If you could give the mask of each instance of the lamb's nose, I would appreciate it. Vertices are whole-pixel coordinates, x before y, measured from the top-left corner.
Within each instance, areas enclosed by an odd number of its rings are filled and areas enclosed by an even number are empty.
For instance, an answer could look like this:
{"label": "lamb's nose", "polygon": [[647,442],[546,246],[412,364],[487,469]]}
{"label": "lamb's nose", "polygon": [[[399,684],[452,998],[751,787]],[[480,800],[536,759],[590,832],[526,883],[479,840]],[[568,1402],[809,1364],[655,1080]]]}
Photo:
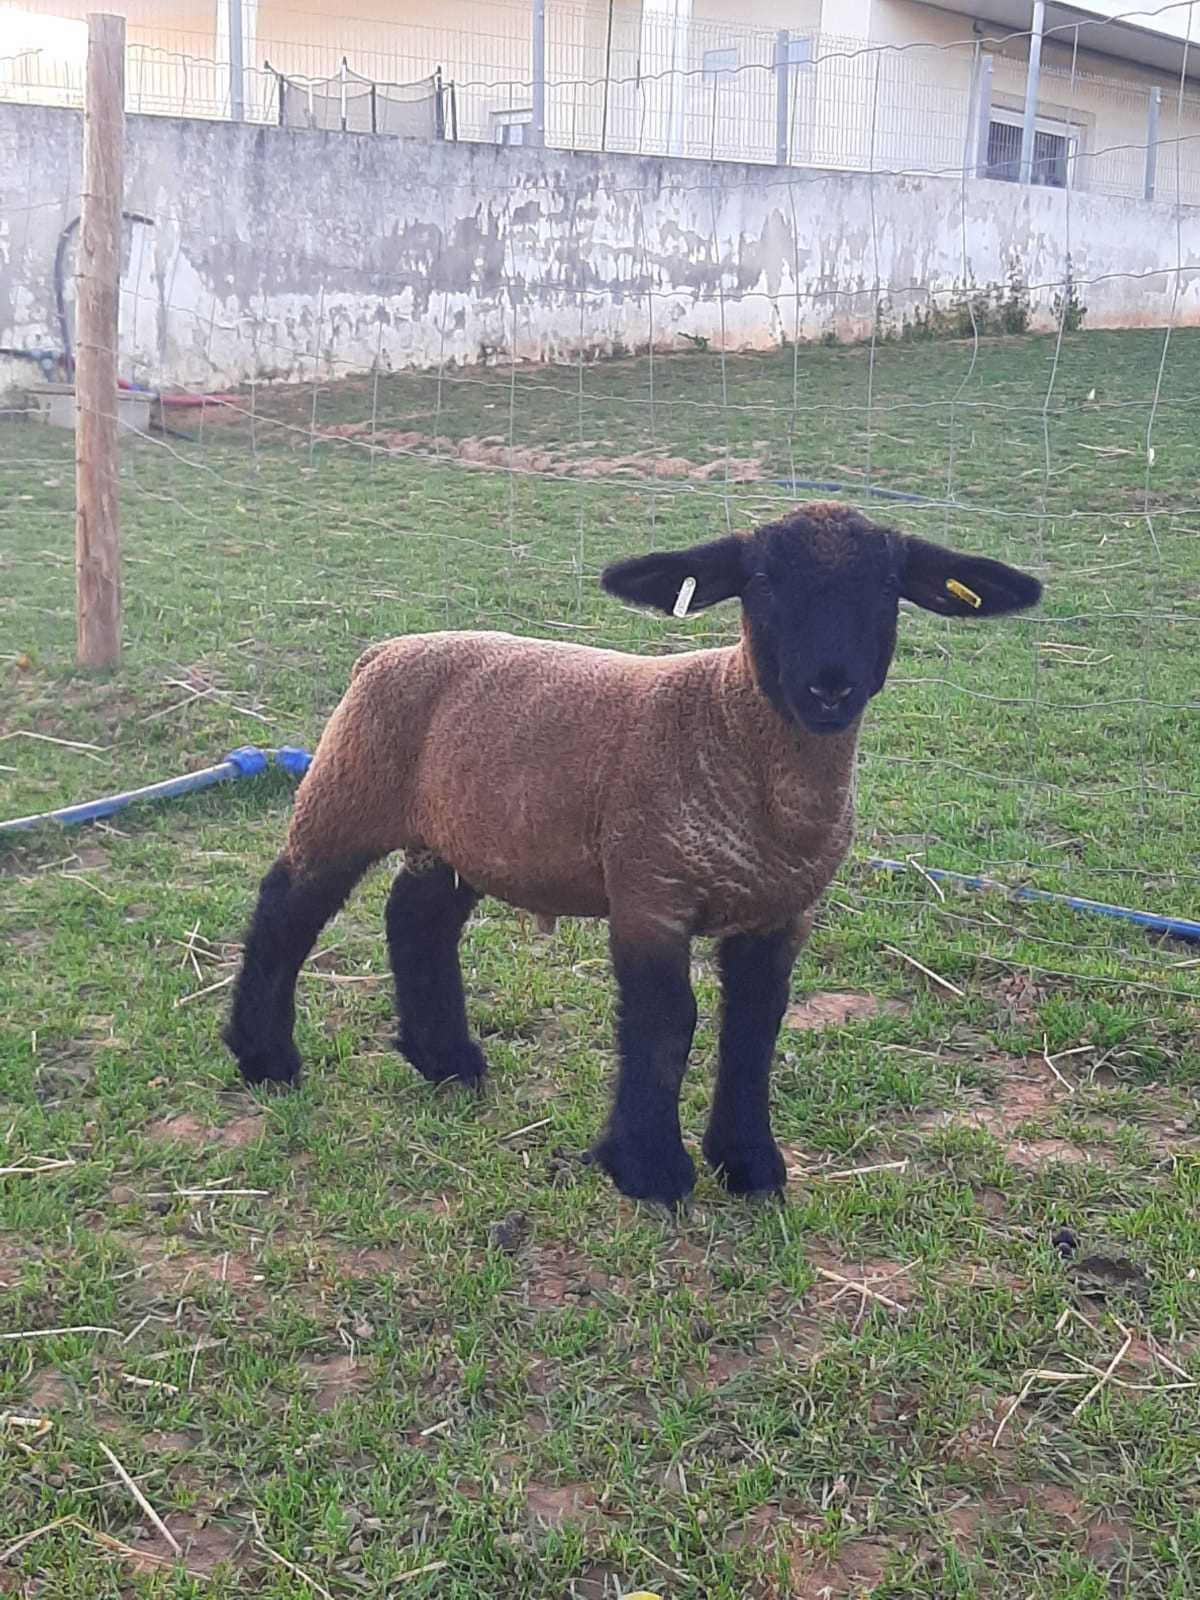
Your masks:
{"label": "lamb's nose", "polygon": [[831,688],[825,685],[817,684],[810,684],[808,688],[811,695],[815,697],[821,708],[829,713],[838,710],[841,705],[853,693],[853,686],[849,685],[839,688]]}

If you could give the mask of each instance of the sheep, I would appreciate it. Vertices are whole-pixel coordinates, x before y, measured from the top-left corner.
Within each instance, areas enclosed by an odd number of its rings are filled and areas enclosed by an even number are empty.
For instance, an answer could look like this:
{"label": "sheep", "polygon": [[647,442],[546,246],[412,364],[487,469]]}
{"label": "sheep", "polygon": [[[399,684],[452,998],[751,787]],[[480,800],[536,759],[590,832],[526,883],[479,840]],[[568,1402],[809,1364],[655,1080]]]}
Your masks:
{"label": "sheep", "polygon": [[795,960],[811,929],[816,905],[852,844],[855,758],[864,707],[883,687],[895,649],[900,598],[944,616],[972,620],[1028,608],[1042,593],[1036,578],[993,559],[963,555],[874,523],[838,503],[811,503],[748,534],[617,561],[600,578],[610,596],[670,614],[690,591],[692,610],[740,599],[742,636],[736,645],[652,657],[486,631],[406,636],[370,647],[359,659],[298,792],[285,847],[261,883],[225,1037],[247,1084],[291,1085],[301,1070],[293,1035],[296,978],[318,935],[368,868],[397,850],[405,854],[386,906],[386,929],[399,1023],[398,1048],[427,1080],[480,1083],[486,1062],[468,1027],[457,946],[476,901],[488,894],[547,919],[563,915],[606,919],[618,994],[618,1072],[607,1126],[589,1154],[626,1196],[675,1206],[692,1192],[696,1168],[682,1140],[677,1106],[698,1012],[689,979],[692,937],[715,938],[722,997],[717,1073],[702,1153],[731,1193],[768,1196],[783,1189],[786,1168],[770,1127],[768,1077]]}

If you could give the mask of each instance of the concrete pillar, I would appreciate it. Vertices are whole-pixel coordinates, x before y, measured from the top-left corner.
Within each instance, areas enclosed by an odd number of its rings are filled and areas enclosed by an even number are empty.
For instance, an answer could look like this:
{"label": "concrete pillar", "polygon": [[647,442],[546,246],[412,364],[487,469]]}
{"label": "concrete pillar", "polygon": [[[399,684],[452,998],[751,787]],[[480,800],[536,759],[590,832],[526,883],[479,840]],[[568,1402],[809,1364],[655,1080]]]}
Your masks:
{"label": "concrete pillar", "polygon": [[245,121],[245,44],[242,0],[228,0],[229,67],[230,113],[232,121]]}
{"label": "concrete pillar", "polygon": [[545,0],[532,0],[532,116],[530,134],[530,143],[541,148],[545,143],[546,120],[545,113],[545,83],[546,75],[545,52]]}
{"label": "concrete pillar", "polygon": [[975,94],[975,111],[976,119],[974,147],[974,174],[979,177],[986,177],[988,168],[988,149],[992,102],[993,56],[982,52],[977,59]]}
{"label": "concrete pillar", "polygon": [[1162,94],[1161,88],[1155,87],[1149,91],[1148,103],[1144,182],[1144,198],[1148,201],[1155,199],[1158,143]]}
{"label": "concrete pillar", "polygon": [[1028,184],[1032,180],[1042,40],[1044,28],[1045,0],[1035,0],[1033,10],[1020,155],[1019,179],[1021,183]]}

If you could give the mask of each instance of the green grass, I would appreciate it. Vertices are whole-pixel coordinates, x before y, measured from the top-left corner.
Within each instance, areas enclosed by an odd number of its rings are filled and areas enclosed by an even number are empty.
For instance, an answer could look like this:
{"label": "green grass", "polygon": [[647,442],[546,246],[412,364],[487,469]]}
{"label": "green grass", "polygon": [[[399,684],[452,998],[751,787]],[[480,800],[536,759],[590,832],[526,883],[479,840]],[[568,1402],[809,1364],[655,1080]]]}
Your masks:
{"label": "green grass", "polygon": [[[796,1169],[785,1207],[749,1208],[702,1177],[691,1214],[677,1222],[631,1206],[572,1158],[602,1122],[613,1005],[602,928],[566,921],[548,942],[506,907],[485,903],[463,946],[471,1009],[494,1071],[483,1102],[431,1092],[391,1050],[380,874],[351,902],[301,986],[299,1036],[309,1075],[298,1095],[260,1104],[234,1087],[218,1029],[243,924],[284,827],[291,787],[280,775],[0,845],[0,1084],[7,1165],[72,1161],[51,1171],[0,1176],[0,1332],[0,1414],[52,1419],[0,1427],[0,1551],[62,1517],[0,1565],[0,1592],[34,1596],[604,1596],[644,1587],[675,1600],[874,1594],[890,1597],[1193,1595],[1200,1559],[1200,1136],[1195,953],[1124,925],[870,872],[874,852],[1194,917],[1200,871],[1194,378],[1200,335],[1175,334],[1149,331],[982,344],[838,349],[384,378],[246,397],[254,421],[184,423],[190,435],[127,445],[122,466],[127,651],[119,674],[96,678],[73,669],[70,440],[0,422],[0,817],[46,808],[208,764],[237,743],[314,742],[364,644],[405,630],[483,625],[660,651],[733,636],[731,612],[666,623],[605,601],[594,576],[610,557],[765,519],[794,498],[771,481],[791,473],[955,497],[962,509],[878,506],[903,528],[1036,566],[1049,586],[1039,614],[978,629],[908,613],[892,679],[865,732],[858,849],[831,892],[795,990],[853,990],[896,1004],[835,1027],[784,1031],[775,1081],[776,1127]],[[696,952],[702,1026],[683,1106],[689,1140],[703,1127],[716,995],[707,949]],[[701,465],[725,454],[760,462],[758,481],[649,477],[612,461],[648,450]],[[101,1447],[112,1451],[186,1547],[191,1576],[171,1564]],[[531,474],[465,463],[459,442],[492,437],[554,459]],[[367,433],[314,445],[312,421],[441,438],[373,455]],[[895,950],[921,962],[962,994],[929,982]]]}

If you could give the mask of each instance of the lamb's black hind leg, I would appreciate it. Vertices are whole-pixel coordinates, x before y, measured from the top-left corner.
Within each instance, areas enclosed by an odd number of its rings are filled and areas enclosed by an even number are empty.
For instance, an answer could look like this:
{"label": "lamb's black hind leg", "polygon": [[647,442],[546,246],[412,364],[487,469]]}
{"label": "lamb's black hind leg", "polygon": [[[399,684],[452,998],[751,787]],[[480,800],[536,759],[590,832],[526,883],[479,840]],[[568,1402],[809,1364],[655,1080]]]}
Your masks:
{"label": "lamb's black hind leg", "polygon": [[339,910],[370,862],[369,858],[299,872],[286,857],[279,858],[262,880],[252,921],[245,940],[243,959],[223,1040],[236,1057],[242,1077],[249,1084],[291,1085],[300,1077],[300,1059],[293,1040],[295,987],[298,975],[324,924]]}
{"label": "lamb's black hind leg", "polygon": [[476,1085],[487,1070],[483,1053],[469,1034],[458,948],[462,931],[480,895],[438,858],[423,857],[413,861],[396,876],[387,904],[386,927],[399,1023],[398,1048],[429,1082],[456,1079]]}

